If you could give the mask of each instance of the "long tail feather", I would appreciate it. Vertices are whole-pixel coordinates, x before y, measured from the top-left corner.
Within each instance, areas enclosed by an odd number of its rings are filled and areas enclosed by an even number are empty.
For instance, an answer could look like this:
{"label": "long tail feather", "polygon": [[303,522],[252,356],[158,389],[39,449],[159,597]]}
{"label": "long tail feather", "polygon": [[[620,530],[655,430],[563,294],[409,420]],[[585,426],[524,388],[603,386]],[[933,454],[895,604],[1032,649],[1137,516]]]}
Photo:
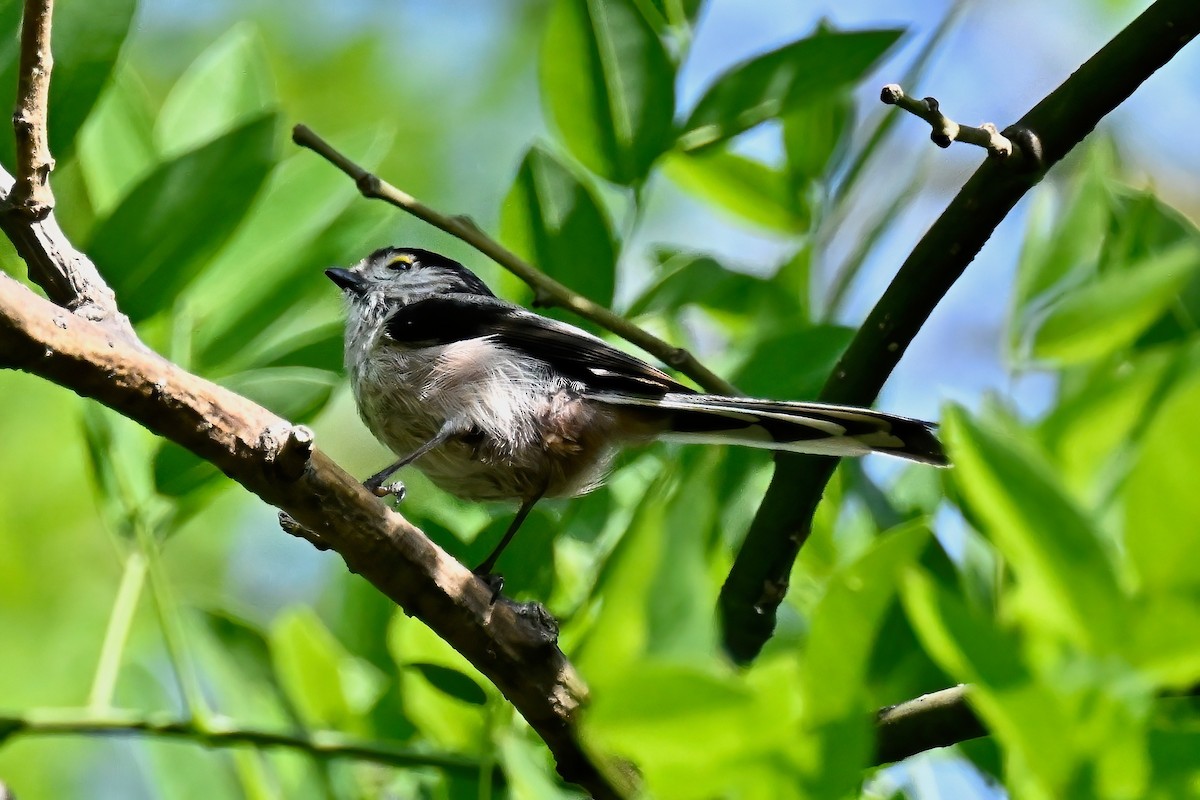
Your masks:
{"label": "long tail feather", "polygon": [[658,398],[603,393],[593,398],[614,405],[635,407],[663,422],[662,438],[680,441],[735,444],[769,449],[838,456],[855,456],[877,452],[936,466],[947,466],[948,462],[931,423],[861,408],[802,402],[782,402],[710,395],[670,393]]}

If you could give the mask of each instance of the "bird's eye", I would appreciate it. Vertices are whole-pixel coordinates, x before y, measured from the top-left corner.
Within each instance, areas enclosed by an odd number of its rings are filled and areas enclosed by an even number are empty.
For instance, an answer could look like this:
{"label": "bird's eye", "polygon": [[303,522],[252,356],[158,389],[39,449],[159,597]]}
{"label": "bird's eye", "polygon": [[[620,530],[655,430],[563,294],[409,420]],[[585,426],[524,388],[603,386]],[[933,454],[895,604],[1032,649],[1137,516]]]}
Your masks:
{"label": "bird's eye", "polygon": [[406,271],[411,269],[415,265],[415,260],[413,256],[408,254],[402,254],[393,257],[388,263],[388,267],[393,270]]}

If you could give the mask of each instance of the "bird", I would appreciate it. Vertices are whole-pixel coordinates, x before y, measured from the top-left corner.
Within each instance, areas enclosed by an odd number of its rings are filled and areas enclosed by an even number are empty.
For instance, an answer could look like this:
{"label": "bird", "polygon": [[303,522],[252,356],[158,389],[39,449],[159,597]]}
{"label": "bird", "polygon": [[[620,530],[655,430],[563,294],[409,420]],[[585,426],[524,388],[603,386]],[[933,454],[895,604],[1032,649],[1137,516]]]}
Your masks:
{"label": "bird", "polygon": [[372,434],[397,458],[363,483],[374,495],[404,497],[404,485],[387,479],[411,463],[440,488],[469,501],[517,501],[519,511],[490,555],[473,571],[499,589],[504,578],[493,575],[498,559],[536,503],[543,498],[580,496],[600,485],[618,449],[657,440],[736,445],[830,456],[854,456],[881,453],[935,466],[949,465],[932,423],[857,407],[706,394],[682,384],[662,370],[573,325],[546,317],[497,297],[480,278],[456,260],[422,248],[393,246],[380,248],[348,268],[332,267],[324,271],[347,299],[343,359],[359,415]]}

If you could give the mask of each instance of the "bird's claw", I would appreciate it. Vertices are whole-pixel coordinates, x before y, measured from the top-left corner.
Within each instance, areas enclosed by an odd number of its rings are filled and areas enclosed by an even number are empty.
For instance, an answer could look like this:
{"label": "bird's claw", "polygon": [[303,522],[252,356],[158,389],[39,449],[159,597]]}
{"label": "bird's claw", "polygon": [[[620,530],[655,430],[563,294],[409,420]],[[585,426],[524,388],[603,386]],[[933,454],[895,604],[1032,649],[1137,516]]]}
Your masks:
{"label": "bird's claw", "polygon": [[487,586],[491,589],[491,595],[489,601],[489,605],[494,605],[500,597],[505,581],[503,576],[498,574],[485,573],[483,574],[476,572],[476,576]]}
{"label": "bird's claw", "polygon": [[407,491],[405,484],[399,480],[389,484],[378,486],[368,486],[369,490],[378,497],[384,498],[390,495],[395,497],[397,503],[403,502]]}

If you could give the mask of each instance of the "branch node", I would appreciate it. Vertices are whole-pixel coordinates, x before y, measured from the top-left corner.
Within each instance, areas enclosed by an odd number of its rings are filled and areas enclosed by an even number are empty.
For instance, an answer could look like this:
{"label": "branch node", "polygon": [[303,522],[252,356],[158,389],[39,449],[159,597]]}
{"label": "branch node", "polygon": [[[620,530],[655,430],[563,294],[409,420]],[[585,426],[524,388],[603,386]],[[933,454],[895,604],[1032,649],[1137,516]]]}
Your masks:
{"label": "branch node", "polygon": [[512,610],[514,615],[527,624],[520,627],[529,637],[529,644],[536,649],[547,648],[555,648],[558,642],[559,632],[559,623],[540,602],[517,602],[501,597],[498,602],[502,602]]}
{"label": "branch node", "polygon": [[271,441],[267,446],[268,452],[267,463],[272,464],[277,475],[284,481],[293,482],[300,479],[306,471],[314,450],[315,435],[309,427],[301,426],[291,426],[280,436],[268,432],[265,436],[271,437]]}
{"label": "branch node", "polygon": [[326,551],[331,548],[319,535],[302,525],[287,512],[279,511],[278,518],[280,527],[285,533],[307,541],[319,551]]}
{"label": "branch node", "polygon": [[1046,170],[1044,151],[1042,143],[1036,132],[1029,128],[1015,124],[1005,129],[1001,135],[1011,140],[1014,146],[1012,162],[1013,169],[1024,174],[1040,173]]}
{"label": "branch node", "polygon": [[464,214],[451,216],[453,222],[464,229],[476,235],[484,235],[482,228],[478,225],[470,215]]}
{"label": "branch node", "polygon": [[368,199],[380,197],[380,191],[381,181],[377,176],[372,173],[363,171],[355,180],[356,185],[362,195]]}

